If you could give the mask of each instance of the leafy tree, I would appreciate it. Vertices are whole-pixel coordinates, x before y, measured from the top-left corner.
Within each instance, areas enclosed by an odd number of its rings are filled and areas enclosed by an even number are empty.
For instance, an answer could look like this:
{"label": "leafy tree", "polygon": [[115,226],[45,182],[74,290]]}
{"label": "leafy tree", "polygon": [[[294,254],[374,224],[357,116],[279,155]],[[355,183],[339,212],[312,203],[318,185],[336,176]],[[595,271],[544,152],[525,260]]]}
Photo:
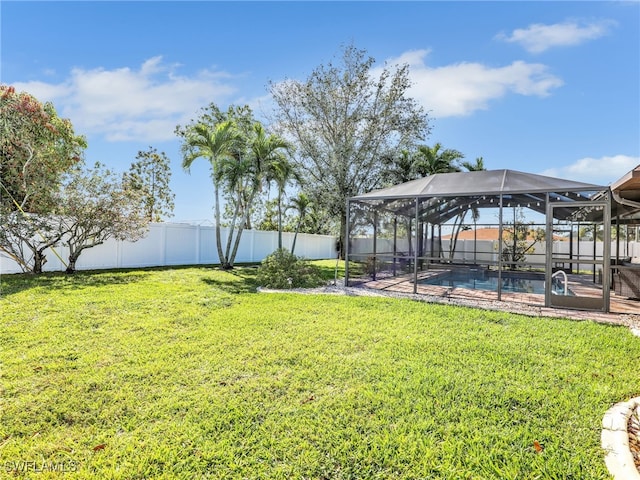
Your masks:
{"label": "leafy tree", "polygon": [[70,178],[62,193],[63,208],[60,213],[65,234],[65,242],[69,248],[69,254],[66,272],[71,273],[75,272],[77,261],[83,251],[101,244],[112,237],[118,240],[136,241],[146,233],[148,226],[148,219],[144,201],[146,191],[132,187],[126,180],[120,178],[97,162],[94,168],[75,172]]}
{"label": "leafy tree", "polygon": [[[384,163],[385,167],[384,177],[388,185],[394,185],[436,174],[459,172],[465,166],[475,168],[471,163],[460,163],[465,156],[456,149],[443,149],[441,143],[437,143],[432,146],[420,145],[414,150],[403,150],[397,155],[385,158]],[[454,227],[454,233],[450,247],[450,257],[452,258],[454,253],[458,235],[463,223],[465,212],[457,217]],[[417,227],[417,236],[419,240],[418,251],[422,255],[426,233],[424,226],[421,222]],[[411,219],[405,219],[402,223],[402,229],[406,231],[409,248],[409,254],[411,254]],[[442,251],[441,238],[438,249]],[[484,169],[481,163],[478,168]]]}
{"label": "leafy tree", "polygon": [[[293,176],[294,172],[292,165],[286,159],[284,152],[289,150],[290,146],[284,139],[274,134],[268,135],[260,123],[254,123],[255,134],[250,144],[250,157],[253,168],[252,185],[251,193],[249,197],[249,205],[253,204],[253,199],[262,185],[263,181],[275,181],[278,187],[278,226],[279,236],[278,241],[280,249],[282,242],[282,209],[281,204],[285,186]],[[233,248],[235,253],[239,245],[239,235]],[[249,215],[248,208],[245,215],[247,219]],[[238,229],[241,235],[243,225]]]}
{"label": "leafy tree", "polygon": [[449,173],[461,171],[459,163],[464,157],[462,153],[454,149],[446,149],[442,150],[442,146],[439,142],[432,147],[425,145],[420,145],[417,149],[415,156],[413,167],[416,173],[418,178],[441,173]]}
{"label": "leafy tree", "polygon": [[288,145],[281,137],[267,134],[261,123],[255,122],[249,136],[243,138],[248,148],[237,157],[223,159],[221,171],[223,179],[226,183],[227,191],[231,193],[232,204],[236,206],[231,220],[226,252],[230,251],[233,242],[233,247],[230,254],[232,267],[237,252],[242,234],[250,218],[251,208],[258,194],[262,189],[272,166],[282,155],[282,150],[288,149]]}
{"label": "leafy tree", "polygon": [[[603,241],[604,235],[604,230],[602,225],[594,224],[589,225],[584,225],[579,228],[579,239],[586,241],[594,241],[594,237],[596,241]],[[611,234],[612,238],[615,238],[616,232],[615,228],[611,228]]]}
{"label": "leafy tree", "polygon": [[415,154],[406,149],[401,151],[396,155],[383,157],[382,160],[384,168],[382,174],[384,186],[392,186],[404,183],[419,178],[415,166]]}
{"label": "leafy tree", "polygon": [[27,212],[36,213],[44,213],[56,206],[56,196],[63,174],[81,161],[86,144],[84,137],[75,135],[70,121],[59,117],[51,103],[43,104],[26,92],[17,93],[13,87],[0,85],[0,177],[1,187],[0,204],[4,212],[22,209]]}
{"label": "leafy tree", "polygon": [[304,82],[292,80],[270,84],[270,91],[277,106],[275,123],[297,148],[296,158],[309,193],[316,204],[331,215],[339,225],[340,245],[345,236],[347,198],[381,186],[383,165],[380,159],[407,148],[425,137],[429,131],[427,116],[414,100],[406,96],[410,84],[408,66],[384,67],[379,75],[374,75],[373,67],[375,60],[353,46],[346,46],[338,63],[318,66]]}
{"label": "leafy tree", "polygon": [[330,235],[337,230],[336,229],[333,219],[328,213],[328,212],[317,205],[312,201],[309,206],[305,215],[303,218],[299,231],[302,233],[306,233],[322,235]]}
{"label": "leafy tree", "polygon": [[170,186],[171,172],[169,159],[164,152],[158,152],[156,148],[150,147],[145,151],[139,151],[136,157],[136,162],[132,163],[129,172],[125,174],[125,178],[130,188],[140,191],[146,219],[150,222],[159,222],[164,217],[171,217],[173,213],[175,196],[172,192]]}
{"label": "leafy tree", "polygon": [[[416,162],[417,156],[415,152],[404,149],[395,155],[385,157],[382,159],[384,167],[383,173],[384,185],[389,186],[397,185],[420,178],[416,168]],[[408,248],[408,254],[412,255],[412,234],[411,227],[412,219],[405,217],[399,220],[400,235],[403,231],[406,236]]]}
{"label": "leafy tree", "polygon": [[40,273],[46,261],[45,250],[56,244],[63,234],[58,218],[52,217],[59,205],[58,194],[63,175],[81,161],[86,144],[84,137],[76,135],[69,121],[58,116],[52,104],[48,103],[43,104],[26,92],[17,93],[13,87],[0,85],[0,225],[0,251],[16,261],[24,271]]}
{"label": "leafy tree", "polygon": [[278,218],[277,199],[269,199],[264,202],[261,209],[259,217],[256,224],[258,229],[262,231],[278,231]]}

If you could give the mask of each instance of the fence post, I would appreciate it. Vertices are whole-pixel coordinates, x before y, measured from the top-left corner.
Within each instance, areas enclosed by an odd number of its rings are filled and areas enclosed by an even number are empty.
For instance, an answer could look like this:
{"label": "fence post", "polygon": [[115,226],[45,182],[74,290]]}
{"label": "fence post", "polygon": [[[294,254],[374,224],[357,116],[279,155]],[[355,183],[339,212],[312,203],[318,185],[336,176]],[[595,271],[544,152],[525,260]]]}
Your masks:
{"label": "fence post", "polygon": [[162,266],[166,266],[167,250],[167,228],[166,224],[162,224],[161,229],[162,234],[161,237],[161,264]]}
{"label": "fence post", "polygon": [[195,246],[196,250],[196,264],[201,264],[201,238],[200,225],[195,225],[196,232]]}
{"label": "fence post", "polygon": [[251,228],[250,233],[250,262],[254,262],[255,260],[254,256],[255,248],[255,230]]}

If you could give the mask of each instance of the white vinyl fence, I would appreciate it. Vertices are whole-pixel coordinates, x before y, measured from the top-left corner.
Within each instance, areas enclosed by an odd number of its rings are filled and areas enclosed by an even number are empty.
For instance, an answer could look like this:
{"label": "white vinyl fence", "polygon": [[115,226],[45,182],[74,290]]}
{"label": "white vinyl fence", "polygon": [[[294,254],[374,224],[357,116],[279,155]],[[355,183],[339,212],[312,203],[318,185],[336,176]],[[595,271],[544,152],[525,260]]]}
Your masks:
{"label": "white vinyl fence", "polygon": [[[152,223],[148,233],[144,238],[135,242],[123,242],[110,239],[103,244],[83,251],[76,265],[78,270],[187,265],[216,264],[220,263],[217,252],[215,236],[215,227],[184,224],[160,223]],[[259,262],[278,248],[278,232],[271,231],[245,230],[242,235],[235,262]],[[311,259],[327,259],[336,257],[336,238],[332,236],[303,234],[299,232],[294,254]],[[45,250],[47,261],[43,269],[47,271],[63,271],[67,268],[52,250]],[[0,274],[18,273],[23,270],[11,259],[0,253]],[[283,247],[291,250],[294,233],[283,232]],[[66,264],[68,258],[68,248],[62,245],[53,248]],[[228,229],[222,227],[223,252],[225,248]]]}
{"label": "white vinyl fence", "polygon": [[[499,242],[495,240],[477,240],[474,253],[474,240],[458,240],[453,259],[467,263],[472,262],[488,262],[497,263],[499,259]],[[573,263],[577,264],[578,257],[587,260],[594,259],[594,241],[587,241],[573,242],[573,246],[567,241],[553,241],[553,247],[556,255],[568,255],[572,248],[574,259]],[[352,238],[349,248],[349,254],[356,256],[369,255],[373,253],[373,239],[369,237]],[[545,265],[546,242],[542,241],[535,244],[523,263]],[[640,242],[632,242],[620,241],[620,259],[640,257]],[[378,254],[391,254],[393,250],[393,239],[378,238],[376,242],[376,249]],[[407,239],[397,238],[396,243],[397,252],[409,252]],[[595,242],[595,258],[602,258],[603,252],[603,242]],[[450,240],[442,240],[443,257],[448,258]],[[616,258],[618,243],[614,240],[611,244],[611,257]],[[588,264],[575,266],[578,270],[591,268]],[[431,242],[427,241],[427,250]],[[415,252],[415,244],[411,246]]]}

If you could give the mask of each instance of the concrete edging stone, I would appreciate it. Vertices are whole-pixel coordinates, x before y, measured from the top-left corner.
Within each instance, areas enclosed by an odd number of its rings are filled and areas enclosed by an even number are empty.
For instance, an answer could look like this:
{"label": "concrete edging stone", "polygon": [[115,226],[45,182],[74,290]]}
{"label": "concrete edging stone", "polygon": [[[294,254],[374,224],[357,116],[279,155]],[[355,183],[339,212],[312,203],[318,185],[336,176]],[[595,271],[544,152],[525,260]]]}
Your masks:
{"label": "concrete edging stone", "polygon": [[633,456],[630,449],[628,428],[629,420],[634,410],[640,411],[640,396],[627,401],[618,403],[608,410],[604,416],[602,422],[601,446],[606,451],[605,462],[609,471],[615,480],[640,480],[640,473],[636,467]]}

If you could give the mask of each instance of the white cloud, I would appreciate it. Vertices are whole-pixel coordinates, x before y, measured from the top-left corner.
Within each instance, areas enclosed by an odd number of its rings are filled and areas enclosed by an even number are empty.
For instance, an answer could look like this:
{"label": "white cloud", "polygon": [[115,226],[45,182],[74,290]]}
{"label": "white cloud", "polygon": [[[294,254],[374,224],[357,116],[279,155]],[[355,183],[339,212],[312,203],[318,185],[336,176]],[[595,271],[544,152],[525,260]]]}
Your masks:
{"label": "white cloud", "polygon": [[42,102],[50,101],[70,95],[71,91],[70,86],[66,84],[51,84],[39,81],[32,81],[27,83],[17,82],[11,85],[15,87],[16,91],[25,91],[32,95]]}
{"label": "white cloud", "polygon": [[588,157],[580,159],[569,165],[547,170],[541,173],[544,175],[561,178],[567,178],[574,181],[579,181],[601,185],[607,185],[617,180],[640,164],[640,157],[635,157],[624,155],[616,155],[597,158]]}
{"label": "white cloud", "polygon": [[524,29],[516,29],[509,35],[502,33],[496,36],[496,38],[508,42],[520,44],[524,48],[531,53],[541,53],[553,47],[573,46],[581,44],[587,41],[596,39],[607,34],[610,28],[614,26],[615,22],[607,20],[590,23],[579,23],[575,21],[549,25],[539,24],[533,24]]}
{"label": "white cloud", "polygon": [[203,107],[212,102],[219,103],[237,91],[231,82],[231,75],[221,72],[204,70],[190,77],[175,74],[177,67],[164,65],[160,56],[146,60],[137,71],[126,67],[110,70],[99,68],[87,70],[80,68],[73,69],[67,79],[59,84],[50,84],[43,82],[15,83],[16,89],[27,91],[42,101],[53,101],[61,116],[70,118],[78,134],[99,134],[111,141],[138,140],[143,141],[163,141],[174,137],[173,130],[177,124],[187,122]]}
{"label": "white cloud", "polygon": [[410,68],[410,75],[413,85],[408,93],[438,118],[469,115],[478,110],[487,109],[490,101],[498,99],[512,93],[528,96],[544,97],[550,95],[552,89],[560,87],[564,83],[561,79],[549,73],[545,65],[517,61],[502,67],[491,67],[478,63],[461,63],[432,68],[424,63],[429,50],[417,50],[404,53],[397,58],[389,60],[390,64],[408,64]]}

